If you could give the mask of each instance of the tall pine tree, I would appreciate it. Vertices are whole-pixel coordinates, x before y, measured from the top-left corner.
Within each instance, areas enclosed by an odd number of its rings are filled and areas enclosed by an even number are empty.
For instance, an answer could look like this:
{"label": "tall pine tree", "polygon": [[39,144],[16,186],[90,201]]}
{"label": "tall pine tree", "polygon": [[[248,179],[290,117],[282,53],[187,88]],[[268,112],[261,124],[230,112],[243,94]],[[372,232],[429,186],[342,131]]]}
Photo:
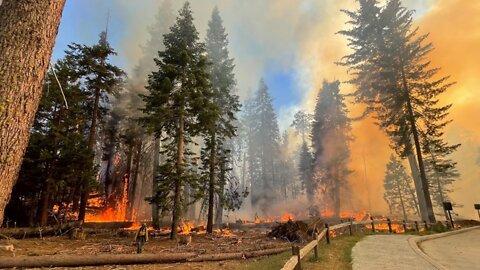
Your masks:
{"label": "tall pine tree", "polygon": [[[114,50],[107,41],[107,32],[101,32],[98,43],[91,46],[83,45],[74,43],[68,47],[70,51],[67,55],[66,60],[70,62],[76,67],[76,71],[83,82],[83,86],[89,94],[90,103],[89,108],[91,110],[90,127],[88,141],[88,148],[94,155],[96,147],[98,123],[105,111],[102,105],[107,103],[109,98],[109,94],[116,94],[123,82],[125,74],[123,70],[109,62],[110,57],[116,55]],[[85,220],[86,208],[91,188],[92,178],[84,177],[81,184],[81,195],[78,219]],[[94,157],[92,156],[90,164],[85,164],[85,169],[88,170],[94,166]]]}
{"label": "tall pine tree", "polygon": [[206,123],[205,127],[204,144],[202,158],[208,177],[208,201],[207,224],[207,233],[213,233],[214,213],[215,197],[217,197],[217,223],[221,223],[224,205],[224,188],[227,182],[228,172],[231,171],[232,161],[231,153],[232,147],[230,139],[236,135],[236,127],[234,126],[235,114],[239,111],[240,107],[238,96],[234,94],[236,83],[233,71],[234,67],[233,60],[229,56],[227,35],[217,7],[212,11],[212,15],[207,32],[206,45],[207,56],[210,63],[208,68],[209,74],[210,84],[213,96],[206,111],[202,120]]}
{"label": "tall pine tree", "polygon": [[[164,183],[160,186],[171,188],[173,197],[171,236],[171,240],[177,237],[179,221],[183,213],[183,192],[186,181],[190,181],[194,178],[188,170],[191,166],[186,165],[187,157],[191,154],[186,145],[192,142],[192,138],[201,132],[203,123],[199,121],[199,116],[202,115],[202,111],[208,109],[207,105],[212,96],[208,81],[207,62],[205,45],[199,41],[199,35],[194,25],[192,13],[189,2],[186,2],[180,10],[175,24],[170,28],[170,32],[164,36],[165,51],[159,51],[159,58],[155,59],[158,69],[150,75],[147,89],[150,93],[144,96],[145,107],[142,111],[147,115],[142,118],[145,125],[150,126],[155,132],[157,137],[163,132],[167,138],[162,146],[162,152],[165,156],[165,163],[160,166],[160,174]],[[165,196],[165,192],[158,192],[157,196]]]}
{"label": "tall pine tree", "polygon": [[[345,11],[351,18],[350,24],[353,28],[340,32],[348,37],[350,47],[355,52],[344,57],[343,64],[349,67],[353,77],[350,82],[357,86],[357,90],[354,94],[356,102],[366,104],[368,108],[366,113],[372,113],[378,121],[379,125],[391,138],[391,145],[401,157],[408,157],[414,177],[422,218],[431,222],[435,222],[435,218],[432,205],[424,160],[425,150],[422,146],[427,144],[427,140],[438,140],[439,132],[433,137],[422,136],[421,128],[432,124],[442,129],[448,121],[444,121],[450,106],[438,106],[438,95],[446,91],[451,84],[446,82],[448,78],[435,79],[438,69],[430,67],[430,63],[427,58],[428,54],[433,48],[431,43],[424,44],[428,35],[420,35],[417,28],[412,27],[412,11],[402,7],[399,0],[389,0],[382,9],[375,0],[360,1],[360,9],[356,11]],[[415,172],[417,167],[419,171],[419,178]]]}

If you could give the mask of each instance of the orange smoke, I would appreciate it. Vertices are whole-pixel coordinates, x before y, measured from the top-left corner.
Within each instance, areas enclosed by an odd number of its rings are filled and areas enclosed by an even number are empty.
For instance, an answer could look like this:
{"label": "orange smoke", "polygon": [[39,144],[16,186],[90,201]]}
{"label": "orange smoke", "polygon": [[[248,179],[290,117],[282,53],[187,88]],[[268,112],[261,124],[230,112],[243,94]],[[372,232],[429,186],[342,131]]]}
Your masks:
{"label": "orange smoke", "polygon": [[461,143],[462,145],[457,152],[452,155],[453,159],[458,162],[458,167],[461,177],[454,186],[454,191],[451,197],[455,203],[466,205],[454,210],[462,216],[468,218],[477,218],[472,205],[479,202],[478,191],[480,187],[480,183],[477,178],[480,173],[480,164],[476,163],[480,161],[480,130],[476,116],[480,115],[480,62],[480,1],[438,0],[435,6],[419,21],[420,31],[424,33],[430,32],[428,40],[432,42],[436,49],[429,55],[433,66],[441,68],[440,75],[445,76],[451,75],[451,80],[457,83],[440,99],[443,104],[453,103],[450,117],[453,121],[446,130],[446,137],[450,143]]}

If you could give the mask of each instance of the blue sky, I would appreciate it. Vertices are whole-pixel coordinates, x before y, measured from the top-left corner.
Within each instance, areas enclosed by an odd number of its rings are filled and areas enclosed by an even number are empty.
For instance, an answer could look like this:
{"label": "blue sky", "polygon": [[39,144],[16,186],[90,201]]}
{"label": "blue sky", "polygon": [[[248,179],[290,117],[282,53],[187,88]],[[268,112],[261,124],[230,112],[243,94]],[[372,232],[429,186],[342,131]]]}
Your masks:
{"label": "blue sky", "polygon": [[[98,41],[100,32],[106,30],[107,14],[111,13],[109,27],[109,41],[116,50],[119,55],[113,58],[111,61],[120,66],[125,66],[125,60],[118,50],[118,44],[124,39],[126,34],[122,29],[125,28],[124,22],[114,15],[115,9],[115,0],[109,0],[95,1],[94,5],[92,0],[82,1],[77,0],[66,1],[66,5],[63,14],[59,31],[53,53],[53,59],[57,59],[63,57],[68,45],[73,42],[83,44],[93,44]],[[96,7],[92,11],[92,6]]]}
{"label": "blue sky", "polygon": [[[119,55],[112,58],[112,62],[128,71],[134,65],[123,50],[125,50],[124,43],[129,40],[129,36],[135,36],[135,33],[128,32],[133,28],[127,24],[132,22],[125,18],[125,7],[120,6],[118,0],[104,0],[100,1],[94,0],[69,0],[66,4],[53,54],[53,59],[57,59],[63,56],[68,44],[73,42],[83,44],[93,44],[97,42],[99,33],[106,28],[107,14],[109,14],[109,41]],[[262,74],[257,74],[258,78],[253,79],[248,88],[256,89],[260,76],[264,78],[274,99],[274,106],[277,111],[286,106],[293,106],[301,101],[301,97],[300,93],[296,88],[295,79],[295,72],[284,66],[279,69],[279,61],[270,59],[269,61],[263,61],[262,66]],[[263,41],[250,37],[249,29],[241,29],[242,24],[237,24],[235,28],[237,34],[229,33],[232,45],[237,45],[236,52],[241,55],[250,55],[254,52],[265,50]],[[139,47],[143,41],[133,39],[130,41]],[[198,12],[193,16],[209,17]],[[242,67],[240,61],[236,61],[237,69]],[[142,16],[137,16],[138,23],[141,25]],[[201,17],[196,24],[204,24]],[[243,40],[242,46],[233,44]],[[246,43],[244,40],[249,38],[252,42]],[[281,55],[292,59],[293,51],[290,56]],[[240,56],[233,56],[238,60]],[[198,28],[201,29],[203,25],[199,25]]]}

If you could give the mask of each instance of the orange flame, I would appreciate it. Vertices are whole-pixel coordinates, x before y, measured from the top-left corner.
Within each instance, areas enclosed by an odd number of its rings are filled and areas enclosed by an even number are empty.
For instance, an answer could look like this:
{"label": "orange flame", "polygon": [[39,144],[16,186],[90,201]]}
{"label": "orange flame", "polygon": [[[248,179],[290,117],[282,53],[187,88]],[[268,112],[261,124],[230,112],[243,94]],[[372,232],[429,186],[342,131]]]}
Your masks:
{"label": "orange flame", "polygon": [[290,220],[292,220],[293,222],[294,218],[294,214],[292,213],[286,213],[284,214],[280,217],[280,219],[281,221],[286,222]]}
{"label": "orange flame", "polygon": [[180,225],[180,230],[179,234],[186,235],[186,234],[190,234],[193,228],[194,228],[194,224],[190,222],[186,222],[182,221]]}
{"label": "orange flame", "polygon": [[[128,175],[126,175],[124,184],[122,197],[120,201],[116,203],[115,209],[111,208],[106,209],[100,213],[86,213],[85,220],[87,222],[117,222],[126,221],[127,204],[128,200]],[[104,204],[103,200],[99,197],[88,200],[88,205],[99,208],[103,206]],[[132,215],[135,217],[136,214]]]}

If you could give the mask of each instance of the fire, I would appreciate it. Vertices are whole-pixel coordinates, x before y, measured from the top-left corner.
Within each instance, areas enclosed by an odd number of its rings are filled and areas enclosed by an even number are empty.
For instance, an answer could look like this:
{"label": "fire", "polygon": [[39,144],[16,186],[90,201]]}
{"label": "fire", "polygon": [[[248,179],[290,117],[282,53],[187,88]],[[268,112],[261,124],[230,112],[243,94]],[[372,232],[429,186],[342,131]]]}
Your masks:
{"label": "fire", "polygon": [[290,213],[285,213],[287,214],[283,214],[280,218],[281,221],[286,222],[290,220],[292,220],[293,222],[294,218],[294,214]]}
{"label": "fire", "polygon": [[179,234],[184,234],[182,235],[189,234],[190,234],[193,228],[194,228],[194,224],[190,222],[187,222],[181,221],[180,227],[180,231]]}
{"label": "fire", "polygon": [[107,209],[98,214],[88,213],[86,214],[85,219],[86,222],[118,222],[125,221],[125,212],[120,210],[120,211],[113,210],[112,208],[107,208]]}
{"label": "fire", "polygon": [[[120,201],[116,203],[115,209],[111,208],[107,208],[100,213],[86,213],[85,220],[87,222],[116,222],[127,221],[126,219],[128,196],[128,175],[126,175],[125,178],[122,197]],[[97,197],[88,200],[88,205],[91,207],[101,208],[105,205],[104,201],[101,197]],[[136,215],[134,212],[134,217]]]}
{"label": "fire", "polygon": [[258,217],[255,217],[255,224],[259,224],[261,221]]}
{"label": "fire", "polygon": [[334,212],[330,210],[324,210],[323,212],[322,210],[321,216],[326,217],[332,217],[334,216]]}
{"label": "fire", "polygon": [[347,218],[351,218],[356,221],[362,221],[367,220],[370,216],[370,214],[365,211],[358,213],[346,211],[340,213],[340,218],[344,219]]}

